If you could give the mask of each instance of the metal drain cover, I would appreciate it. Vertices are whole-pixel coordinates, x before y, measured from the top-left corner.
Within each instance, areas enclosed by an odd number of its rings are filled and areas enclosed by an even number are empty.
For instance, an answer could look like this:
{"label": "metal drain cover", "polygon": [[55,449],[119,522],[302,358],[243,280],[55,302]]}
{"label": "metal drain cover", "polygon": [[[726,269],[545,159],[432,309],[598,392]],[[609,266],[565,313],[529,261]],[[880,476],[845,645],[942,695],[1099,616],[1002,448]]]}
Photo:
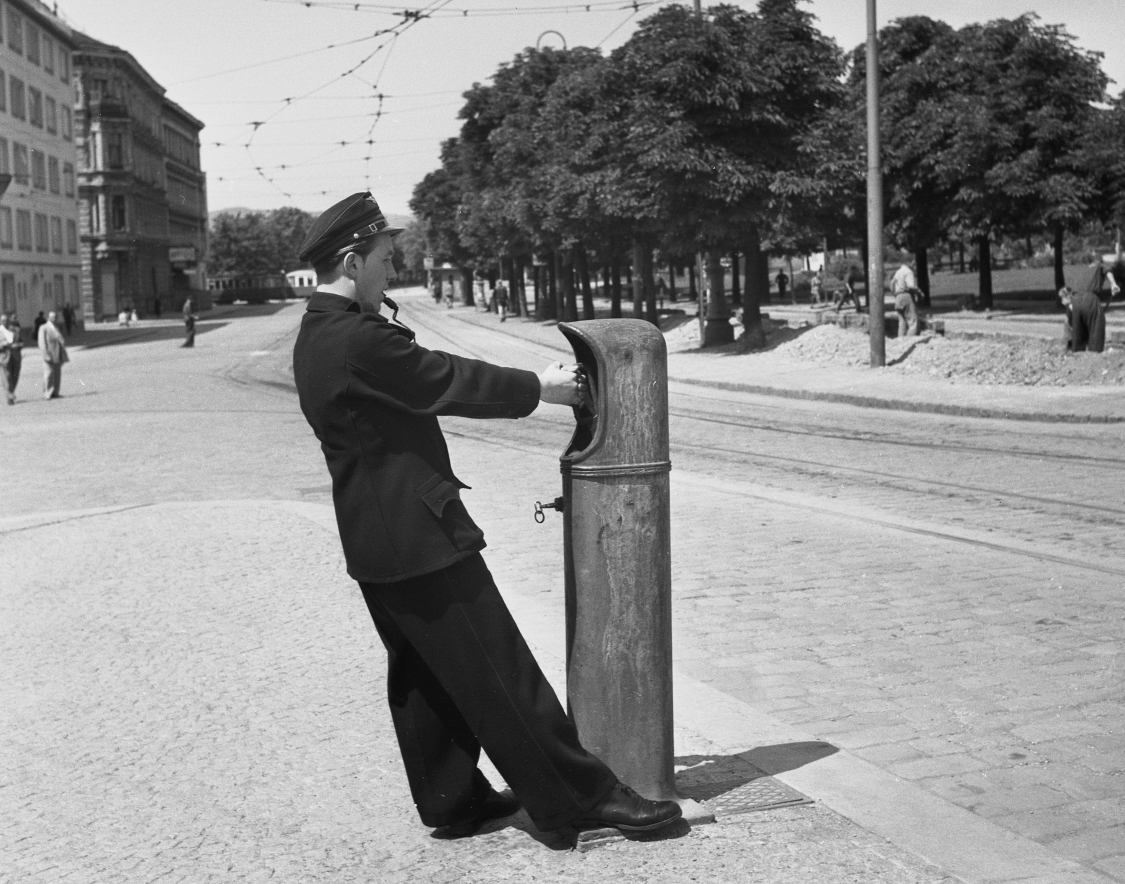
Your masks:
{"label": "metal drain cover", "polygon": [[700,802],[717,816],[728,816],[736,814],[812,803],[811,799],[775,779],[738,755],[730,756],[697,756],[677,759],[676,785],[679,792]]}
{"label": "metal drain cover", "polygon": [[774,809],[813,803],[811,799],[771,777],[766,776],[750,782],[703,802],[705,806],[718,816],[728,816],[741,813]]}

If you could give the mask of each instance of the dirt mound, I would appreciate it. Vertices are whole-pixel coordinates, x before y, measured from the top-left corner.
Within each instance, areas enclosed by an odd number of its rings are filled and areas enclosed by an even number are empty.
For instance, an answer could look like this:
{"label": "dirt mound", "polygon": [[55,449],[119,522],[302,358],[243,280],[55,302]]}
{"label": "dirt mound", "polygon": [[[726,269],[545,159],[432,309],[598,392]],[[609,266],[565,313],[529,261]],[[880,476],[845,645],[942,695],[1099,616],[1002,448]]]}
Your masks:
{"label": "dirt mound", "polygon": [[[886,339],[886,371],[910,375],[922,375],[958,383],[1063,386],[1086,385],[1125,385],[1125,351],[1109,347],[1102,353],[1068,353],[1060,342],[1033,338],[968,340],[925,334],[918,338]],[[867,367],[870,359],[869,339],[865,331],[826,325],[794,330],[780,323],[767,323],[767,346],[763,353],[824,366]],[[692,321],[668,330],[666,337],[671,352],[698,348],[698,324]],[[742,350],[738,342],[723,349]]]}

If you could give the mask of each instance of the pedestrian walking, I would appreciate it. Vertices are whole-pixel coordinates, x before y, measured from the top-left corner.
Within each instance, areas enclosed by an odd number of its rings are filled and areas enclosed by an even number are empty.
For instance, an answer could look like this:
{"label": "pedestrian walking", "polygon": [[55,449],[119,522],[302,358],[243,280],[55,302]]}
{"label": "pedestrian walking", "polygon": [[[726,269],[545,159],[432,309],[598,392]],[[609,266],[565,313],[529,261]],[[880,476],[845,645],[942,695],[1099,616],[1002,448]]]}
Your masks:
{"label": "pedestrian walking", "polygon": [[891,291],[895,301],[895,309],[898,316],[898,337],[904,337],[908,335],[918,335],[920,326],[919,319],[915,303],[915,296],[917,292],[917,283],[913,268],[910,262],[904,262],[896,271],[891,280]]}
{"label": "pedestrian walking", "polygon": [[842,289],[838,290],[835,297],[835,312],[839,313],[845,302],[851,300],[855,307],[857,313],[862,310],[855,287],[862,275],[855,264],[850,264],[844,279]]}
{"label": "pedestrian walking", "polygon": [[44,323],[39,326],[37,342],[44,362],[44,399],[60,398],[61,377],[62,365],[69,361],[64,337],[55,324],[57,315],[55,311],[50,311]]}
{"label": "pedestrian walking", "polygon": [[16,399],[15,392],[19,377],[22,359],[22,349],[21,330],[18,323],[14,321],[14,316],[10,317],[6,314],[0,314],[0,370],[8,405],[14,404]]}
{"label": "pedestrian walking", "polygon": [[[789,277],[785,274],[784,269],[780,269],[775,279],[777,285],[779,296],[779,301],[783,301],[785,297],[787,288],[789,281]],[[795,303],[795,293],[792,301]]]}
{"label": "pedestrian walking", "polygon": [[68,304],[62,308],[62,314],[67,337],[69,337],[72,332],[75,322],[75,313],[72,307]]}
{"label": "pedestrian walking", "polygon": [[497,283],[495,290],[495,295],[497,306],[497,310],[500,316],[500,322],[506,321],[509,301],[508,292],[506,284],[502,280]]}
{"label": "pedestrian walking", "polygon": [[39,331],[42,325],[47,321],[43,311],[39,311],[34,320],[33,327],[33,339],[38,341]]}
{"label": "pedestrian walking", "polygon": [[813,278],[811,287],[813,300],[818,305],[826,302],[826,274],[825,267],[822,265],[818,270]]}
{"label": "pedestrian walking", "polygon": [[1066,316],[1064,327],[1064,337],[1068,349],[1074,352],[1103,352],[1105,342],[1105,308],[1095,291],[1074,292],[1065,286],[1059,292],[1059,298],[1065,308]]}
{"label": "pedestrian walking", "polygon": [[185,300],[183,307],[183,317],[185,328],[185,340],[181,347],[188,348],[194,348],[195,331],[197,318],[193,311],[193,303],[190,297]]}
{"label": "pedestrian walking", "polygon": [[[301,408],[320,443],[333,481],[333,497],[348,573],[357,581],[388,655],[388,700],[408,780],[420,820],[451,838],[471,835],[486,821],[514,813],[522,803],[538,829],[550,830],[566,826],[614,826],[627,831],[651,831],[681,817],[676,802],[646,800],[622,784],[604,763],[586,751],[505,605],[482,558],[484,539],[459,497],[466,485],[454,475],[437,417],[518,418],[532,413],[540,401],[577,405],[585,386],[577,367],[554,363],[538,374],[425,349],[397,319],[398,306],[383,293],[395,276],[392,237],[402,231],[389,226],[372,194],[360,192],[330,207],[313,224],[298,257],[313,263],[320,284],[309,299],[294,349],[293,370]],[[514,792],[514,797],[495,792],[477,766],[482,747]],[[390,321],[381,314],[384,304],[393,311]]]}

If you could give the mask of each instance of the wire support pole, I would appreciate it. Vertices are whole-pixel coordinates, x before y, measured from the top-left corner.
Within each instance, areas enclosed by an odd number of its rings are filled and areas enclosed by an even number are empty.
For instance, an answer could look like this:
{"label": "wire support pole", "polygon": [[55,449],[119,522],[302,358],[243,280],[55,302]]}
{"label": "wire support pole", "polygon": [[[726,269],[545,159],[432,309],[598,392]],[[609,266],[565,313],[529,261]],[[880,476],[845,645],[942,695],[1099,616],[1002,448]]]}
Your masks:
{"label": "wire support pole", "polygon": [[885,366],[884,241],[883,187],[881,163],[880,116],[880,82],[879,55],[876,22],[876,0],[867,0],[866,88],[867,128],[867,181],[868,277],[870,288],[867,296],[869,320],[870,364],[873,368]]}

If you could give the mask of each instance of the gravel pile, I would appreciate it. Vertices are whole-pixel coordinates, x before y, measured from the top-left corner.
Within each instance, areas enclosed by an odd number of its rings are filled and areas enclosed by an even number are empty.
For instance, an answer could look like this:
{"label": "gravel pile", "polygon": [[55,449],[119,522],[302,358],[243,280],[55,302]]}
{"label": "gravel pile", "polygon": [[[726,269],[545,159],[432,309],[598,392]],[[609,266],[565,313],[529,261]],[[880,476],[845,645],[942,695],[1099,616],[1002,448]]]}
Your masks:
{"label": "gravel pile", "polygon": [[[1109,348],[1103,353],[1068,353],[1059,341],[1030,338],[1009,339],[965,340],[924,334],[918,338],[886,339],[886,370],[907,375],[922,375],[957,383],[1062,386],[1087,385],[1125,385],[1125,350]],[[869,340],[865,331],[826,325],[795,330],[777,322],[768,328],[766,350],[753,354],[769,358],[777,357],[824,366],[868,366],[870,357]],[[698,348],[698,323],[691,321],[667,331],[666,337],[671,352]],[[742,353],[740,342],[723,349]]]}

